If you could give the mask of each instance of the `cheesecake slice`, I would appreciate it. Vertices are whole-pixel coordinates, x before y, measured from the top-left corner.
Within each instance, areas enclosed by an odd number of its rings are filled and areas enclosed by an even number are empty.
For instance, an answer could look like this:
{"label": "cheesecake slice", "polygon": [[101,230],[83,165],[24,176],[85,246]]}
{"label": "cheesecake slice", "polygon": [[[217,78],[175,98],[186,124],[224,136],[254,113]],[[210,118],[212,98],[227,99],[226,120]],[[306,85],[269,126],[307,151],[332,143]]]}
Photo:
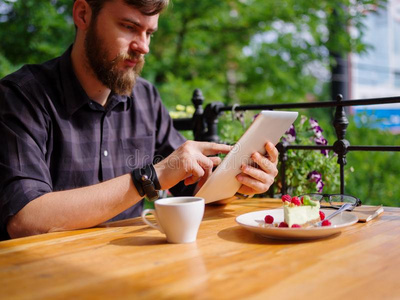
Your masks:
{"label": "cheesecake slice", "polygon": [[283,212],[284,210],[284,221],[290,229],[295,223],[301,227],[307,227],[315,223],[320,221],[320,205],[319,201],[314,201],[308,198],[304,198],[302,202],[299,201],[296,203],[284,201]]}

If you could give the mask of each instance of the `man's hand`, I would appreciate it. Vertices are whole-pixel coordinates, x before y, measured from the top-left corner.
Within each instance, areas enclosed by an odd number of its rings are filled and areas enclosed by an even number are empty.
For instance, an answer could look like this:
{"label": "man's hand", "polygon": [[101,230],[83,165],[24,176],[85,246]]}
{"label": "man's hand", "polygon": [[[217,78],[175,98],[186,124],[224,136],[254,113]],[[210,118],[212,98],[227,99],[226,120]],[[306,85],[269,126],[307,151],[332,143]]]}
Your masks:
{"label": "man's hand", "polygon": [[187,141],[166,158],[154,166],[162,189],[164,190],[172,187],[181,181],[185,179],[185,184],[189,185],[199,181],[198,186],[201,186],[206,180],[211,173],[214,166],[218,165],[222,160],[218,157],[210,156],[222,153],[228,153],[232,148],[232,146],[222,144],[203,142]]}
{"label": "man's hand", "polygon": [[253,161],[257,164],[257,167],[246,165],[242,165],[241,169],[242,173],[236,176],[237,180],[242,184],[238,192],[242,194],[249,195],[257,194],[266,192],[273,183],[275,178],[278,173],[277,167],[278,157],[279,153],[275,146],[270,142],[265,144],[265,148],[268,154],[264,156],[257,152],[253,153],[251,157]]}

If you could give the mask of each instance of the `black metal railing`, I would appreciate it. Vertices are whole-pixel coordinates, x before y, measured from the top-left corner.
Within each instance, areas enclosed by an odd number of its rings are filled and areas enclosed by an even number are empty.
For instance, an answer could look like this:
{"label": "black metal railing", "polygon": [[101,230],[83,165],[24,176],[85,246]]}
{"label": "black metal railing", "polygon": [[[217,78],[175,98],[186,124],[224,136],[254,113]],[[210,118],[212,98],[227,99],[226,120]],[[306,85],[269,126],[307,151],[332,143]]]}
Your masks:
{"label": "black metal railing", "polygon": [[[355,100],[343,100],[342,96],[338,95],[336,101],[311,102],[303,103],[268,104],[264,105],[258,104],[254,105],[230,106],[226,106],[220,102],[213,102],[208,104],[203,111],[204,98],[200,90],[196,89],[193,94],[192,100],[195,110],[192,118],[174,119],[174,127],[179,130],[192,130],[194,134],[194,139],[198,141],[208,141],[219,142],[218,129],[218,119],[224,111],[230,111],[234,112],[252,110],[304,109],[321,108],[327,108],[331,107],[336,108],[333,124],[336,132],[337,139],[333,145],[291,145],[285,142],[280,142],[277,146],[280,156],[281,167],[280,171],[281,175],[281,190],[282,194],[287,193],[286,176],[286,163],[288,159],[287,150],[332,150],[339,156],[337,161],[340,166],[340,193],[345,194],[344,171],[344,167],[347,163],[346,158],[346,154],[350,151],[400,151],[400,146],[372,146],[350,145],[349,141],[345,139],[347,128],[349,123],[344,108],[350,106],[400,103],[400,97],[375,98]],[[273,195],[273,189],[270,189],[270,195]]]}

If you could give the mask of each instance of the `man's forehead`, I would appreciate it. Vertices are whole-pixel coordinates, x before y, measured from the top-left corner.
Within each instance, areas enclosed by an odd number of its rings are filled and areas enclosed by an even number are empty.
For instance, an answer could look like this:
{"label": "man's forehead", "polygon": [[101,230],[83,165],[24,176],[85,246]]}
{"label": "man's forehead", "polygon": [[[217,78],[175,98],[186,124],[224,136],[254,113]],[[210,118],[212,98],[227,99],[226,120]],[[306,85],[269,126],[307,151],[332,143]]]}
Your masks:
{"label": "man's forehead", "polygon": [[157,30],[159,14],[151,15],[151,16],[144,14],[137,8],[132,5],[127,4],[122,0],[112,0],[106,2],[103,7],[102,11],[99,13],[105,16],[110,16],[115,19],[122,21],[127,21],[132,23],[136,25],[140,25],[140,27],[144,27],[148,28],[153,31]]}
{"label": "man's forehead", "polygon": [[87,1],[95,1],[95,2],[99,1],[103,7],[104,3],[111,2],[121,3],[127,6],[137,9],[144,15],[150,16],[159,15],[169,4],[169,0],[150,0],[152,1],[146,0],[148,1],[142,0],[89,0],[84,0]]}

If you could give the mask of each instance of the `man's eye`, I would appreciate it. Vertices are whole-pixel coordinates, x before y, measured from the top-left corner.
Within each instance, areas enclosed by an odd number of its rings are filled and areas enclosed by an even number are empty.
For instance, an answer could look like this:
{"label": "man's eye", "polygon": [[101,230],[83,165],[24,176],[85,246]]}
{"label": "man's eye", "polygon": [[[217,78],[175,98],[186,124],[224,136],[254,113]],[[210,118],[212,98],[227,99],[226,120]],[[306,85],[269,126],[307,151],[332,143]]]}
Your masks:
{"label": "man's eye", "polygon": [[134,27],[133,26],[124,24],[123,27],[129,30],[134,30]]}

